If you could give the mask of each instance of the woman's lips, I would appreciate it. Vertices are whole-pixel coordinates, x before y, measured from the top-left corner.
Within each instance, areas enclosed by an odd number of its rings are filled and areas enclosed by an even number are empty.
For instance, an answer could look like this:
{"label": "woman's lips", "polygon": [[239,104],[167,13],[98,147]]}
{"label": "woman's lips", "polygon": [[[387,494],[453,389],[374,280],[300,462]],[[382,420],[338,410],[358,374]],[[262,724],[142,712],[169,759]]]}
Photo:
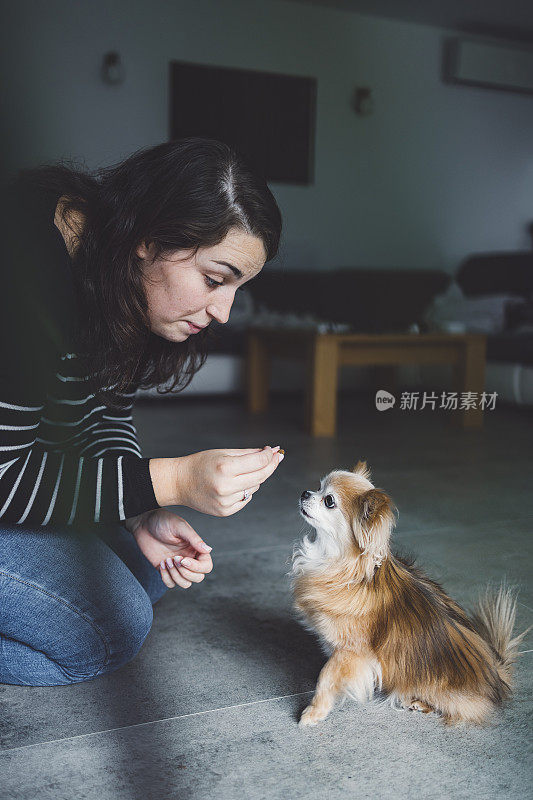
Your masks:
{"label": "woman's lips", "polygon": [[202,326],[197,326],[187,321],[187,323],[191,332],[193,333],[197,333],[204,328],[200,327]]}

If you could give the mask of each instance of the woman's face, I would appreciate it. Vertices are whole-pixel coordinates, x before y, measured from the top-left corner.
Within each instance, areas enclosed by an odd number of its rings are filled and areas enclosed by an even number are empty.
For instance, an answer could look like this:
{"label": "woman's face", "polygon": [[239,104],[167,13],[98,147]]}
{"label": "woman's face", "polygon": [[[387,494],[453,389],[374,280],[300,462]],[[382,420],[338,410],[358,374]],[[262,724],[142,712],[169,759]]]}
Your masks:
{"label": "woman's face", "polygon": [[142,243],[137,249],[137,254],[143,261],[143,275],[151,328],[154,333],[170,341],[180,342],[209,324],[213,319],[221,323],[228,321],[236,290],[259,273],[266,260],[265,249],[261,239],[234,227],[222,242],[215,246],[200,248],[195,255],[189,250],[176,251],[169,256],[158,258],[152,264],[153,244],[148,247]]}

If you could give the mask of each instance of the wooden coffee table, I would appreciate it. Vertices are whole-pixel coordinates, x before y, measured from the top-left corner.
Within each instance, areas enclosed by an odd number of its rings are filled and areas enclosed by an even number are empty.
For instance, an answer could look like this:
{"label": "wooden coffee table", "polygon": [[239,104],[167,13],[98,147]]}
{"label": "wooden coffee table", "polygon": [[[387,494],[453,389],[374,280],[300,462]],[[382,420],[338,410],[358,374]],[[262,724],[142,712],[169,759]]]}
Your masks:
{"label": "wooden coffee table", "polygon": [[[371,365],[394,366],[404,364],[452,364],[454,369],[454,382],[453,391],[482,393],[484,389],[485,371],[486,337],[479,334],[321,334],[315,331],[295,329],[254,328],[248,333],[247,384],[248,409],[254,413],[267,410],[270,373],[270,358],[275,355],[306,360],[308,367],[308,378],[306,392],[306,422],[312,436],[334,436],[336,429],[336,411],[339,369],[345,365]],[[483,410],[478,407],[451,412],[452,419],[465,428],[480,428],[483,422]]]}

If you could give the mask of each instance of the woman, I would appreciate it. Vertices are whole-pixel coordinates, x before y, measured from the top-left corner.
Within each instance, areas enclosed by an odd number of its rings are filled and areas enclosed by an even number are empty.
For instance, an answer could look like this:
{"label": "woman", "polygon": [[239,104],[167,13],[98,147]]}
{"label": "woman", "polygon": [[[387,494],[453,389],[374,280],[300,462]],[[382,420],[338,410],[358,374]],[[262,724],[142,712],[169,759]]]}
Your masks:
{"label": "woman", "polygon": [[281,227],[280,211],[264,181],[255,176],[227,146],[211,140],[187,139],[150,148],[92,176],[60,165],[23,172],[2,199],[3,284],[0,321],[2,347],[0,391],[0,682],[21,685],[57,685],[85,681],[116,669],[137,654],[152,624],[152,606],[168,588],[198,584],[212,568],[210,548],[186,521],[164,507],[180,504],[217,517],[239,512],[280,463],[279,447],[205,451],[173,458],[142,458],[131,413],[135,389],[172,383],[171,388],[185,387],[205,360],[209,323],[227,321],[236,290],[252,279],[277,252]]}

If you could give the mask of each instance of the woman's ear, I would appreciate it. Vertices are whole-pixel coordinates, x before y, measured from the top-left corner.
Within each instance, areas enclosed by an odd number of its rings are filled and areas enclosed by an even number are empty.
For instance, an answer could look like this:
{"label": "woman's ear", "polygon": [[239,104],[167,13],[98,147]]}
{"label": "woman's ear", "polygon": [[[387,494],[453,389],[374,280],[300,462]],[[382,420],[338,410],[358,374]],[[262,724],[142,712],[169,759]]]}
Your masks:
{"label": "woman's ear", "polygon": [[143,241],[137,246],[136,251],[137,256],[143,260],[147,260],[148,259],[152,260],[153,256],[153,244],[147,241]]}
{"label": "woman's ear", "polygon": [[365,564],[365,572],[368,580],[372,578],[376,566],[380,566],[383,560],[388,554],[390,536],[395,523],[395,507],[390,497],[380,489],[373,488],[359,496],[354,523],[354,533],[362,552],[361,557]]}

